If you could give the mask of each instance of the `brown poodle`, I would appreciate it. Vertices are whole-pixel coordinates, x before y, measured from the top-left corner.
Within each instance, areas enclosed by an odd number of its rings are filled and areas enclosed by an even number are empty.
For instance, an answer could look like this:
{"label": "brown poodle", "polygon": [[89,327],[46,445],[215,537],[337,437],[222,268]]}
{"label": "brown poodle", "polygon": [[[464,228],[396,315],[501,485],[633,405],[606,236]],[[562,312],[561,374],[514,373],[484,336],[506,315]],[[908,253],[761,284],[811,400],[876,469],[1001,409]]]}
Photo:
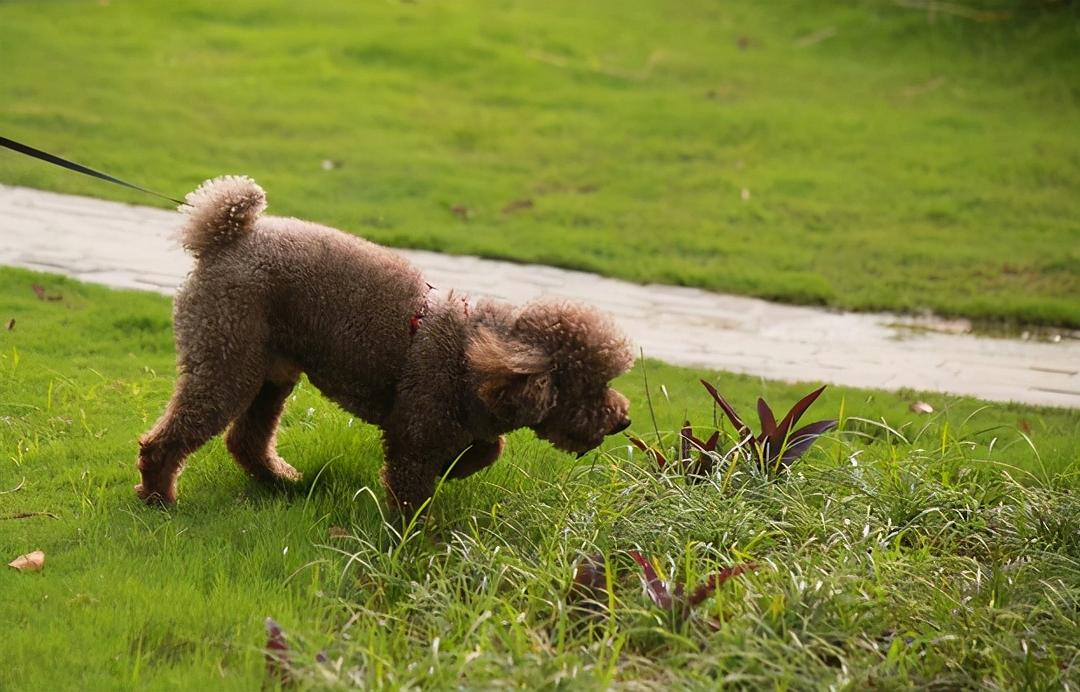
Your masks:
{"label": "brown poodle", "polygon": [[246,177],[224,177],[209,181],[187,196],[187,220],[181,231],[182,243],[198,260],[173,305],[178,374],[175,391],[161,419],[141,438],[138,466],[143,481],[134,489],[147,503],[175,503],[176,483],[186,457],[230,425],[225,445],[247,473],[262,481],[296,480],[301,475],[275,452],[275,432],[284,403],[302,372],[321,392],[346,410],[382,428],[386,461],[381,475],[392,504],[409,511],[419,508],[432,494],[439,475],[462,478],[493,464],[504,447],[503,433],[525,426],[564,451],[583,453],[629,425],[627,399],[607,385],[634,361],[623,336],[596,310],[570,303],[541,300],[516,308],[491,300],[472,305],[458,296],[433,291],[415,267],[388,249],[330,228],[295,219],[260,216],[266,205],[263,189]]}

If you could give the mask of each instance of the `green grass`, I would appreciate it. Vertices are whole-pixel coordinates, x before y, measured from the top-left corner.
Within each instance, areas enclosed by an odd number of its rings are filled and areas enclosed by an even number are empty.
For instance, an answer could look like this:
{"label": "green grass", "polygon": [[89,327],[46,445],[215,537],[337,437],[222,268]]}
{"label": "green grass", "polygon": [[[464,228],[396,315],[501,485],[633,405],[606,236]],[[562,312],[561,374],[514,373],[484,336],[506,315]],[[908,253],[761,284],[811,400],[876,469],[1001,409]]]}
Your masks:
{"label": "green grass", "polygon": [[[904,9],[891,2],[660,2],[344,2],[267,3],[250,0],[155,3],[82,1],[0,3],[0,131],[177,197],[217,173],[246,172],[267,186],[273,212],[325,221],[384,243],[569,266],[635,280],[691,285],[782,300],[858,309],[927,310],[987,320],[1080,326],[1080,140],[1075,135],[1080,116],[1080,13],[1062,3],[1011,3],[1023,9],[1007,21],[983,23]],[[150,198],[0,151],[0,181],[154,204]],[[502,211],[521,199],[534,206]]]}
{"label": "green grass", "polygon": [[[1080,484],[1080,412],[999,405],[935,395],[828,388],[809,419],[843,415],[844,424],[816,445],[786,481],[770,484],[746,472],[689,487],[675,475],[661,475],[620,440],[576,463],[525,432],[512,435],[506,456],[491,470],[441,488],[427,521],[409,531],[381,521],[378,436],[302,384],[286,410],[279,442],[283,455],[306,474],[297,490],[278,494],[250,484],[216,440],[194,456],[181,480],[181,503],[169,513],[140,506],[134,495],[136,436],[152,424],[171,392],[173,363],[168,302],[159,296],[106,290],[47,275],[0,269],[0,319],[15,326],[0,333],[0,555],[6,561],[37,548],[48,555],[43,574],[0,570],[0,628],[4,632],[0,689],[256,689],[266,678],[262,652],[266,615],[282,623],[294,652],[295,675],[310,685],[573,688],[737,685],[782,688],[947,686],[1052,688],[1080,684],[1080,537],[1076,530]],[[685,416],[707,429],[714,413],[696,378],[706,376],[748,416],[759,394],[783,409],[811,388],[719,373],[697,372],[646,362],[656,425],[667,444]],[[649,607],[626,553],[637,548],[655,557],[663,573],[694,579],[721,566],[756,559],[762,568],[728,583],[689,620],[677,621]],[[588,617],[565,600],[577,558],[601,552],[611,569],[612,597],[598,615]],[[654,441],[641,364],[618,383],[632,399],[636,433]],[[916,416],[906,407],[917,396],[936,406],[933,416]],[[40,301],[30,287],[35,281],[60,300]]]}

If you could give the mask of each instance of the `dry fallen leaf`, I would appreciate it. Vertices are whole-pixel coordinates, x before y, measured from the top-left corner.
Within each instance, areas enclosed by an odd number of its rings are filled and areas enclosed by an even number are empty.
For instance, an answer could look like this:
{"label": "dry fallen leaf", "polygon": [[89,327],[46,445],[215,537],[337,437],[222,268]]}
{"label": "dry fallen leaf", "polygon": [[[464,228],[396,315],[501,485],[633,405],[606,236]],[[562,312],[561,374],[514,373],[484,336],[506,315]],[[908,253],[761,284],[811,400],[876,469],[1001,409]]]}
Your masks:
{"label": "dry fallen leaf", "polygon": [[7,513],[0,516],[0,520],[14,520],[32,518],[43,516],[58,519],[58,515],[51,512],[35,511],[23,511],[19,512]]}
{"label": "dry fallen leaf", "polygon": [[1028,421],[1024,419],[1018,419],[1018,427],[1022,433],[1030,435],[1031,433],[1031,427]]}
{"label": "dry fallen leaf", "polygon": [[7,329],[8,331],[12,331],[14,329],[16,322],[15,318],[11,318],[8,322],[7,325]]}
{"label": "dry fallen leaf", "polygon": [[527,199],[516,199],[507,204],[501,211],[504,214],[510,214],[522,210],[534,208],[534,203],[532,199],[525,198]]}
{"label": "dry fallen leaf", "polygon": [[41,285],[34,282],[31,286],[32,290],[39,300],[48,301],[57,301],[62,300],[62,295],[58,294],[48,295],[45,288]]}
{"label": "dry fallen leaf", "polygon": [[290,650],[280,627],[272,618],[266,617],[265,624],[268,637],[265,648],[265,657],[268,674],[270,678],[278,680],[281,684],[286,685],[291,682],[290,665]]}
{"label": "dry fallen leaf", "polygon": [[342,527],[333,526],[328,529],[328,534],[330,538],[341,538],[351,536],[348,530]]}
{"label": "dry fallen leaf", "polygon": [[45,559],[45,554],[39,550],[27,554],[21,555],[14,560],[8,565],[20,571],[30,571],[34,572],[43,570]]}
{"label": "dry fallen leaf", "polygon": [[742,188],[740,194],[741,199],[744,201],[748,201],[751,197],[751,192],[746,188]]}
{"label": "dry fallen leaf", "polygon": [[915,401],[909,407],[912,412],[922,414],[928,414],[934,411],[933,407],[929,404],[923,401]]}
{"label": "dry fallen leaf", "polygon": [[472,216],[471,212],[468,208],[461,204],[456,204],[451,207],[451,212],[458,217],[463,220],[467,220]]}

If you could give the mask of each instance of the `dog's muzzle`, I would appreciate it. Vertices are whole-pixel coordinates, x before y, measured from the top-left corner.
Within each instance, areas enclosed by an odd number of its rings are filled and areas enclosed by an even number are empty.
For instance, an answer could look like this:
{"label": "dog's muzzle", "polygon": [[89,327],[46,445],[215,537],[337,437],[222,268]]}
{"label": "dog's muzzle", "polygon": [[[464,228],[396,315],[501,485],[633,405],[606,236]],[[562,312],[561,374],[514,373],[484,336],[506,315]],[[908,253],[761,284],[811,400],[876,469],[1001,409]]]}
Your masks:
{"label": "dog's muzzle", "polygon": [[[629,427],[632,421],[628,418],[616,424],[606,435],[612,435],[621,432]],[[590,450],[576,453],[576,458],[580,459],[586,455]]]}

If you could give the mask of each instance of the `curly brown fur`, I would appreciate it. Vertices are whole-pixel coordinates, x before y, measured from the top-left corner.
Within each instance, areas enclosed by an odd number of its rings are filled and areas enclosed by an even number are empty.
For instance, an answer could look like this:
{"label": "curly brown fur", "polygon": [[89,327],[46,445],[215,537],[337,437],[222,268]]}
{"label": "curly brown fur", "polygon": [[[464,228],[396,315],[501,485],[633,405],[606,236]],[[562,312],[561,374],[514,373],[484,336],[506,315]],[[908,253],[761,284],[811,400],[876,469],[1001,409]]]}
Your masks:
{"label": "curly brown fur", "polygon": [[178,383],[163,416],[140,441],[138,494],[147,502],[168,504],[176,501],[176,481],[187,456],[230,425],[225,445],[246,473],[265,482],[292,481],[300,474],[275,452],[275,431],[284,403],[302,372],[332,401],[383,430],[385,458],[382,476],[391,503],[406,510],[416,510],[431,496],[439,475],[462,478],[493,464],[504,447],[503,433],[525,427],[567,452],[584,453],[629,424],[627,399],[608,386],[611,380],[631,367],[633,359],[624,338],[606,318],[591,308],[563,301],[540,300],[518,307],[487,300],[471,307],[458,296],[433,293],[416,268],[390,250],[330,228],[295,219],[260,216],[266,204],[263,190],[247,177],[226,177],[208,181],[188,196],[181,243],[197,257],[195,268],[173,302]]}

